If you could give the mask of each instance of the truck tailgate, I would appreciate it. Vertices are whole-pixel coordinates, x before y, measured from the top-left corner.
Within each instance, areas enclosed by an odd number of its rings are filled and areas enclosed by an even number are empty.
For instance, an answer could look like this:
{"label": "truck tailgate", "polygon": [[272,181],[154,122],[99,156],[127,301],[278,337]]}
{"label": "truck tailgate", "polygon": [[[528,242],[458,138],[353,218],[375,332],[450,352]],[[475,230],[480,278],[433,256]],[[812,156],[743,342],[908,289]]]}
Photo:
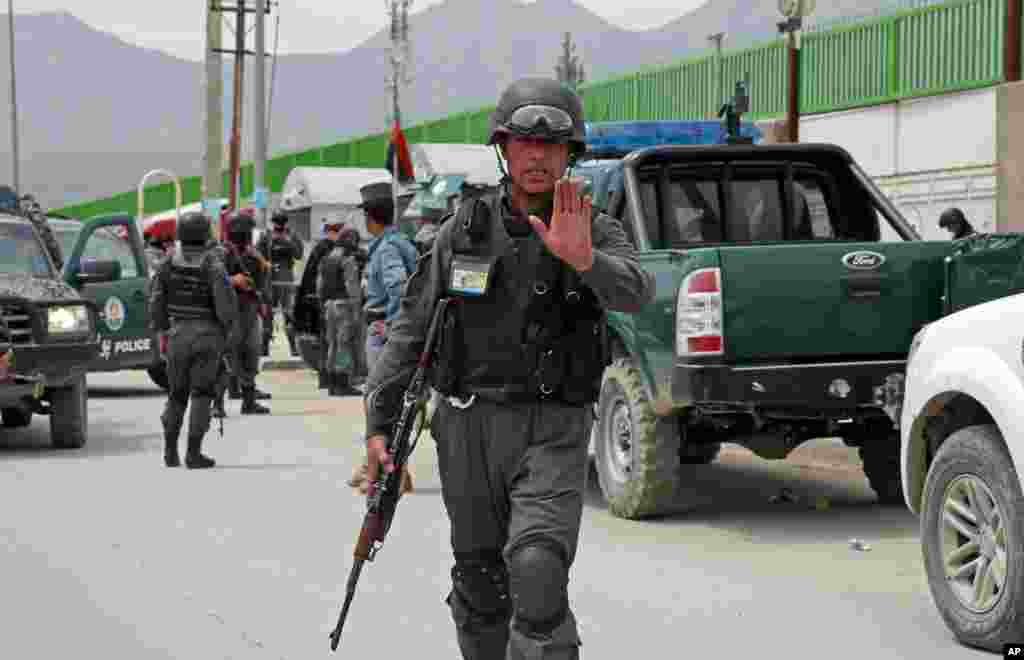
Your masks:
{"label": "truck tailgate", "polygon": [[944,258],[953,251],[950,241],[915,241],[884,243],[809,243],[720,247],[726,356],[732,363],[754,363],[780,360],[801,362],[854,360],[905,357],[914,333],[923,325],[941,317],[944,280]]}

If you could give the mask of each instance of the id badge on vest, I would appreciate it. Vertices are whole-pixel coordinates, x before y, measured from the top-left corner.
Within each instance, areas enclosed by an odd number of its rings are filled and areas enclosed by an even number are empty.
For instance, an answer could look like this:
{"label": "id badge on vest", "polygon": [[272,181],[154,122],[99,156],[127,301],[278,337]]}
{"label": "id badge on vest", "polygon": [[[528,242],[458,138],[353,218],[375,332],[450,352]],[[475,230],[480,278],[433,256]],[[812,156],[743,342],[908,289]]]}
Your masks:
{"label": "id badge on vest", "polygon": [[498,257],[484,257],[469,255],[455,254],[451,262],[448,292],[453,295],[468,297],[483,297],[489,292],[494,276],[495,265]]}

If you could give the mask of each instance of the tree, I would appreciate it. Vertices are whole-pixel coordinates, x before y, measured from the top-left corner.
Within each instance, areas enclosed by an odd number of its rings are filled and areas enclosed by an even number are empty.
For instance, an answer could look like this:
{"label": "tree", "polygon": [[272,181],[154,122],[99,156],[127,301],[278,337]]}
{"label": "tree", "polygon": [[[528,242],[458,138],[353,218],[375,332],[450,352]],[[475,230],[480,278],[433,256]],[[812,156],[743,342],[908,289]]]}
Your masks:
{"label": "tree", "polygon": [[562,51],[555,69],[558,80],[574,89],[585,82],[585,73],[581,57],[576,54],[576,46],[572,39],[570,32],[564,32],[562,42]]}

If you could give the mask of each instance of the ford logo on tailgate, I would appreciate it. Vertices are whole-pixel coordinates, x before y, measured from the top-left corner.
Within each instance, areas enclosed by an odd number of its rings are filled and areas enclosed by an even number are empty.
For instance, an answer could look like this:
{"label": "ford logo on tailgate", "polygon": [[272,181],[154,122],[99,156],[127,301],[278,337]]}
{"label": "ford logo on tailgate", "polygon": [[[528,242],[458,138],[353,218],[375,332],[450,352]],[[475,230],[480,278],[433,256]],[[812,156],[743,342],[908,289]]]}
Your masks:
{"label": "ford logo on tailgate", "polygon": [[884,255],[875,252],[867,251],[859,251],[846,254],[842,257],[842,261],[847,268],[855,270],[873,270],[878,268],[884,263],[886,259]]}

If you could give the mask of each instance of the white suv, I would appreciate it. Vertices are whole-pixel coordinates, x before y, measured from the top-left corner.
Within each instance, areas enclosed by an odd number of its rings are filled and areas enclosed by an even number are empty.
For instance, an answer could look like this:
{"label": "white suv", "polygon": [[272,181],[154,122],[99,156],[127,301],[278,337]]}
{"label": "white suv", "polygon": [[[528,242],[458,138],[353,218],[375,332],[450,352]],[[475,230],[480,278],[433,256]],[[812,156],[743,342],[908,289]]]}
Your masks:
{"label": "white suv", "polygon": [[901,475],[907,506],[920,517],[922,550],[932,596],[946,624],[961,642],[999,652],[1003,644],[1024,642],[1024,499],[1019,475],[1024,473],[1024,295],[1014,295],[960,311],[925,327],[915,337],[909,354],[901,426]]}

